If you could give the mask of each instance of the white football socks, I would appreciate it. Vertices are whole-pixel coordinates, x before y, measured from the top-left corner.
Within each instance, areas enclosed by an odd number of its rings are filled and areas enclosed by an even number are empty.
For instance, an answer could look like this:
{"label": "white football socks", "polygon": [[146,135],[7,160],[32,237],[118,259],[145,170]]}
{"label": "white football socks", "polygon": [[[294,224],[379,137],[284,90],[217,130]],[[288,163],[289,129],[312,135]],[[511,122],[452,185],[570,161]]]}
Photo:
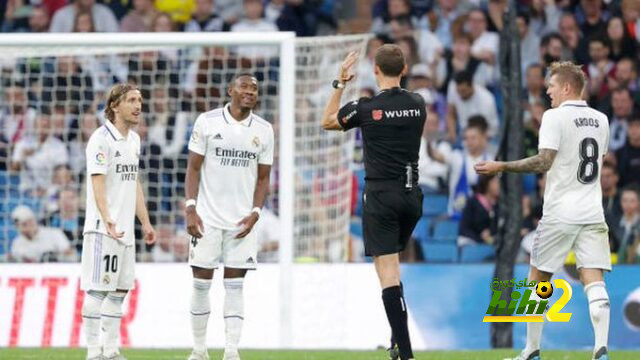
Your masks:
{"label": "white football socks", "polygon": [[606,348],[608,341],[608,337],[610,317],[610,303],[608,294],[605,287],[605,283],[601,281],[591,283],[585,286],[584,290],[588,299],[590,316],[594,331],[595,339],[594,352],[598,351],[601,347],[605,346]]}
{"label": "white football socks", "polygon": [[[525,355],[530,355],[533,351],[541,349],[540,348],[542,333],[544,322],[528,322],[526,325],[527,328],[526,345],[524,352]],[[542,299],[538,296],[534,289],[529,299],[537,301],[539,303]],[[548,307],[547,307],[542,315],[546,314]],[[537,314],[537,307],[536,309],[536,316]]]}
{"label": "white football socks", "polygon": [[206,339],[207,325],[210,312],[210,306],[209,291],[211,287],[212,279],[202,279],[194,278],[193,283],[190,314],[192,331],[194,342],[194,351],[201,353],[207,352]]}
{"label": "white football socks", "polygon": [[226,341],[225,350],[233,352],[237,350],[241,335],[244,315],[243,296],[243,282],[244,278],[240,277],[236,278],[224,278],[225,296],[224,309],[223,309],[226,333]]}
{"label": "white football socks", "polygon": [[100,344],[100,320],[101,322],[100,312],[103,301],[106,296],[106,292],[95,291],[89,290],[85,294],[82,310],[83,325],[87,346],[87,358],[91,358],[99,356],[102,352],[102,348]]}
{"label": "white football socks", "polygon": [[101,311],[101,323],[103,350],[103,354],[105,357],[109,357],[119,353],[120,335],[120,326],[122,314],[122,303],[127,293],[121,292],[109,292],[102,304]]}

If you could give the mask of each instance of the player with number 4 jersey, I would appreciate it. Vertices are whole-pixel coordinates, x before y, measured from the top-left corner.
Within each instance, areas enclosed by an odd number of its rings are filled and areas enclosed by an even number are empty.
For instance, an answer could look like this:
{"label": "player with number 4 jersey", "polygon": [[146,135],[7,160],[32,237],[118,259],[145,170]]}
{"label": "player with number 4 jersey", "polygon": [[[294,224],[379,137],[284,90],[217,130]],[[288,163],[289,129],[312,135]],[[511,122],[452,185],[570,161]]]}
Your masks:
{"label": "player with number 4 jersey", "polygon": [[[589,107],[581,97],[586,81],[581,67],[570,62],[555,62],[550,67],[547,93],[551,99],[553,108],[546,111],[543,116],[539,136],[539,154],[519,161],[501,162],[492,161],[479,163],[474,167],[479,174],[491,174],[503,171],[516,172],[548,172],[543,205],[543,215],[537,229],[531,253],[529,278],[538,282],[550,280],[554,272],[560,269],[567,255],[572,249],[575,253],[577,266],[589,304],[589,310],[595,334],[595,343],[593,354],[594,360],[609,360],[607,347],[610,313],[610,304],[603,277],[603,271],[611,271],[611,266],[608,230],[604,217],[600,176],[604,156],[608,148],[609,134],[609,123],[606,115]],[[544,322],[538,323],[527,323],[527,340],[525,349],[515,360],[541,360],[540,343]],[[539,301],[539,297],[534,292],[532,298]]]}

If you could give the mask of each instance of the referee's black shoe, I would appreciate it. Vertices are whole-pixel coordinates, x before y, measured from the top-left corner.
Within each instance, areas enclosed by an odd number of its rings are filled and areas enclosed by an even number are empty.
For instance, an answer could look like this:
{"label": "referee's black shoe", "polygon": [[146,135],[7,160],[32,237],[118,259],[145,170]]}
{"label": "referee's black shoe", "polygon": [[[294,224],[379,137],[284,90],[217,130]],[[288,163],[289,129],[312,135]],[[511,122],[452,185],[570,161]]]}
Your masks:
{"label": "referee's black shoe", "polygon": [[391,347],[387,349],[387,351],[389,355],[389,360],[400,360],[400,353],[397,344],[392,344],[392,346]]}

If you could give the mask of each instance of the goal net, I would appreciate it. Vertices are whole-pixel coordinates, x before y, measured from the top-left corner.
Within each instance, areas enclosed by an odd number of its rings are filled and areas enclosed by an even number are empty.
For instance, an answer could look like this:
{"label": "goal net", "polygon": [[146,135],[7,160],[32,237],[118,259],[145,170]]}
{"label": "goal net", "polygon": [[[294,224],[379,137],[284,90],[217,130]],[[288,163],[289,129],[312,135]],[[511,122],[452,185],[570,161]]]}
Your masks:
{"label": "goal net", "polygon": [[[259,80],[259,102],[254,112],[272,123],[276,136],[276,155],[272,172],[272,187],[267,206],[274,216],[263,218],[261,231],[265,244],[262,256],[266,261],[277,261],[277,250],[267,242],[280,242],[280,260],[329,262],[344,261],[348,255],[351,194],[353,136],[348,133],[323,131],[320,123],[324,105],[332,90],[330,85],[342,60],[350,50],[364,52],[367,35],[294,39],[290,33],[252,34],[211,33],[205,34],[176,33],[172,34],[130,34],[118,37],[108,34],[40,34],[36,35],[14,34],[0,36],[0,64],[2,73],[0,123],[0,256],[8,260],[13,248],[23,260],[75,261],[81,244],[86,183],[84,151],[89,135],[102,123],[106,92],[114,82],[134,82],[142,91],[144,120],[137,130],[142,139],[141,172],[151,218],[159,236],[158,243],[153,250],[138,252],[141,261],[184,261],[189,253],[183,214],[188,139],[194,122],[199,113],[222,106],[230,100],[227,91],[230,80],[239,73],[250,73]],[[28,217],[33,217],[40,225],[60,229],[74,251],[69,252],[47,251],[25,255],[13,241],[27,231]],[[358,85],[348,87],[343,101],[357,98]],[[146,250],[140,241],[138,250]]]}

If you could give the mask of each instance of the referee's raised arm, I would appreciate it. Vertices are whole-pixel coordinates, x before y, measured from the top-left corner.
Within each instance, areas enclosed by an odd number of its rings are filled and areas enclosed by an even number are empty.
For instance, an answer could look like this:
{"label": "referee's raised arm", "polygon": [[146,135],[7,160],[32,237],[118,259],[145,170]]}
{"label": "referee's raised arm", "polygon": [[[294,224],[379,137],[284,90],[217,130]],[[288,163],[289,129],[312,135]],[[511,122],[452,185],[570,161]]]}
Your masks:
{"label": "referee's raised arm", "polygon": [[326,130],[343,130],[343,125],[342,127],[338,120],[338,114],[340,107],[341,97],[347,82],[353,79],[355,75],[353,73],[352,68],[358,58],[359,54],[358,52],[350,52],[345,58],[341,65],[337,79],[333,83],[334,91],[325,108],[322,119],[322,127]]}

